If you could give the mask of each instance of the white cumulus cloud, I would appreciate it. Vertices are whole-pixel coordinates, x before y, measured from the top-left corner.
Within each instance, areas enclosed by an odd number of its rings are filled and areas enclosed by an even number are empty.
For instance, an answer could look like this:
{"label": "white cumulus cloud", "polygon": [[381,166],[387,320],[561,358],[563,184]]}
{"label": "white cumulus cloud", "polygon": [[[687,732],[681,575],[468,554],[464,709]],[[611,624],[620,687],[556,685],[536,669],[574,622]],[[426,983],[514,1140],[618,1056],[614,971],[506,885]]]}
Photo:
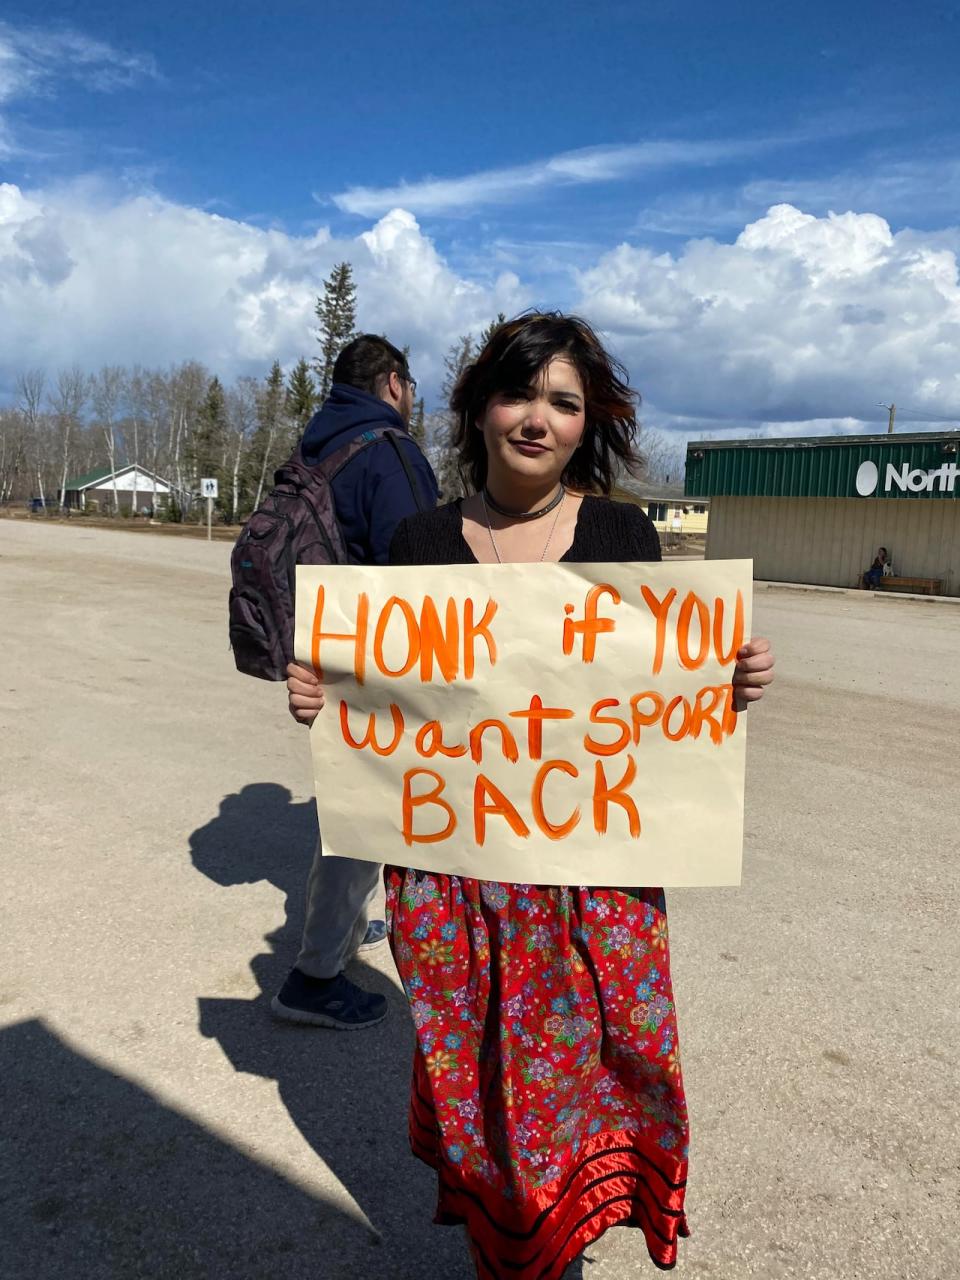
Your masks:
{"label": "white cumulus cloud", "polygon": [[449,267],[409,212],[393,210],[358,238],[337,240],[326,229],[304,237],[259,227],[167,201],[154,194],[119,195],[88,181],[52,190],[26,192],[11,184],[0,185],[0,383],[9,388],[18,370],[27,367],[54,368],[76,362],[90,370],[104,363],[159,365],[196,357],[227,378],[239,373],[262,373],[275,357],[286,363],[316,351],[314,301],[333,265],[345,259],[353,264],[359,302],[358,325],[411,345],[418,378],[439,381],[443,352],[459,333],[484,327],[499,310],[513,312],[528,302],[515,275],[506,272],[484,284],[464,279]]}
{"label": "white cumulus cloud", "polygon": [[[33,192],[0,184],[0,393],[8,397],[20,369],[78,364],[91,370],[105,363],[159,366],[195,357],[228,380],[240,373],[262,374],[276,357],[286,365],[316,350],[314,304],[323,282],[338,261],[352,262],[358,291],[360,327],[410,345],[415,373],[434,402],[443,374],[442,355],[462,332],[479,332],[500,310],[510,315],[541,301],[535,264],[525,260],[503,271],[496,253],[473,252],[469,274],[446,259],[409,210],[393,209],[355,237],[336,237],[325,229],[299,236],[177,204],[152,193],[129,194],[88,181]],[[625,244],[597,254],[592,267],[572,275],[565,304],[581,312],[608,335],[644,396],[649,423],[681,433],[822,430],[885,419],[876,402],[895,400],[902,410],[901,422],[949,417],[960,409],[960,313],[956,237],[946,233],[893,232],[882,218],[865,212],[814,217],[781,204],[744,228],[733,243],[693,239],[673,255]]]}
{"label": "white cumulus cloud", "polygon": [[957,254],[938,237],[905,230],[894,234],[884,219],[871,213],[846,213],[815,217],[783,203],[746,227],[732,244],[692,239],[675,255],[622,244],[579,275],[580,308],[615,338],[640,388],[662,414],[760,423],[873,417],[876,401],[891,398],[934,419],[960,411],[960,370],[957,363],[960,317]]}

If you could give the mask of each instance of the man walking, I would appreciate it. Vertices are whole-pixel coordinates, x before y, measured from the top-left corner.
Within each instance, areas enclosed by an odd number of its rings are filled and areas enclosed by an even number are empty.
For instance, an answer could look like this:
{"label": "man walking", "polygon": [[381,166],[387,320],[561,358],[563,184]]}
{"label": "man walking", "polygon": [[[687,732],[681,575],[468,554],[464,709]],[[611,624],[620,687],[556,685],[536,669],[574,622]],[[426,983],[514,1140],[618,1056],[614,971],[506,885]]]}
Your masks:
{"label": "man walking", "polygon": [[[368,431],[387,426],[403,433],[398,439],[380,438],[353,456],[331,482],[337,517],[351,563],[387,564],[391,538],[400,520],[420,509],[435,507],[439,492],[432,468],[407,430],[413,407],[415,386],[404,354],[384,338],[368,334],[358,337],[345,347],[336,361],[330,395],[308,424],[300,446],[305,462],[313,466]],[[343,970],[358,950],[375,948],[385,940],[386,930],[383,920],[368,921],[368,910],[379,885],[380,865],[342,857],[322,857],[319,839],[307,885],[306,917],[300,955],[271,1006],[275,1015],[290,1021],[341,1029],[357,1029],[378,1024],[387,1014],[386,998],[363,990],[346,977]]]}

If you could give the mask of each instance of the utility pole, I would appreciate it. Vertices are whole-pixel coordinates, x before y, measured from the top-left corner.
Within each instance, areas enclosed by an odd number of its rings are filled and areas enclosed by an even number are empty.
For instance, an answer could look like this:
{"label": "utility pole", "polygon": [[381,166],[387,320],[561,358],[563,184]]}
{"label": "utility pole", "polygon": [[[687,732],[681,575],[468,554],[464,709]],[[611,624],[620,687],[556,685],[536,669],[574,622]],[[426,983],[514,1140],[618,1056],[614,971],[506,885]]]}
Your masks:
{"label": "utility pole", "polygon": [[879,406],[888,410],[888,434],[892,434],[894,431],[894,426],[896,410],[896,406],[895,403],[886,404],[880,401]]}

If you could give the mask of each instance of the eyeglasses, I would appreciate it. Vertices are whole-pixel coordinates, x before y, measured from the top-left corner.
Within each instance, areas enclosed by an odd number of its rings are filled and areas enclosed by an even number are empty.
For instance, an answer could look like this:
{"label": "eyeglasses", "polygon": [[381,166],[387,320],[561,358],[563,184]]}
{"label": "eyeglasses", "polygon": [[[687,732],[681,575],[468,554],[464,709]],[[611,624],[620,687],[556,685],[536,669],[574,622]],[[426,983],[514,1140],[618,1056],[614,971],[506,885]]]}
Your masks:
{"label": "eyeglasses", "polygon": [[413,393],[415,394],[417,387],[417,382],[414,378],[407,376],[404,380],[409,384]]}

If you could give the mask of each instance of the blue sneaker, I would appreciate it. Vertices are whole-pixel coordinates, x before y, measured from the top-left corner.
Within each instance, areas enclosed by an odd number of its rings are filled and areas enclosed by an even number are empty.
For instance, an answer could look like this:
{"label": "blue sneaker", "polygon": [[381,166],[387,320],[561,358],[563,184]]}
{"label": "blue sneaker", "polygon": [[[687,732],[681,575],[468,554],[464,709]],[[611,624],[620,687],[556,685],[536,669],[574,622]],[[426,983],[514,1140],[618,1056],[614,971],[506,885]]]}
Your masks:
{"label": "blue sneaker", "polygon": [[271,1003],[272,1012],[277,1018],[298,1023],[347,1030],[360,1029],[376,1025],[385,1018],[388,1006],[384,996],[362,990],[342,973],[331,979],[314,979],[294,968]]}
{"label": "blue sneaker", "polygon": [[387,937],[387,930],[385,920],[374,920],[369,923],[363,939],[358,946],[358,951],[363,952],[375,949],[384,943]]}

